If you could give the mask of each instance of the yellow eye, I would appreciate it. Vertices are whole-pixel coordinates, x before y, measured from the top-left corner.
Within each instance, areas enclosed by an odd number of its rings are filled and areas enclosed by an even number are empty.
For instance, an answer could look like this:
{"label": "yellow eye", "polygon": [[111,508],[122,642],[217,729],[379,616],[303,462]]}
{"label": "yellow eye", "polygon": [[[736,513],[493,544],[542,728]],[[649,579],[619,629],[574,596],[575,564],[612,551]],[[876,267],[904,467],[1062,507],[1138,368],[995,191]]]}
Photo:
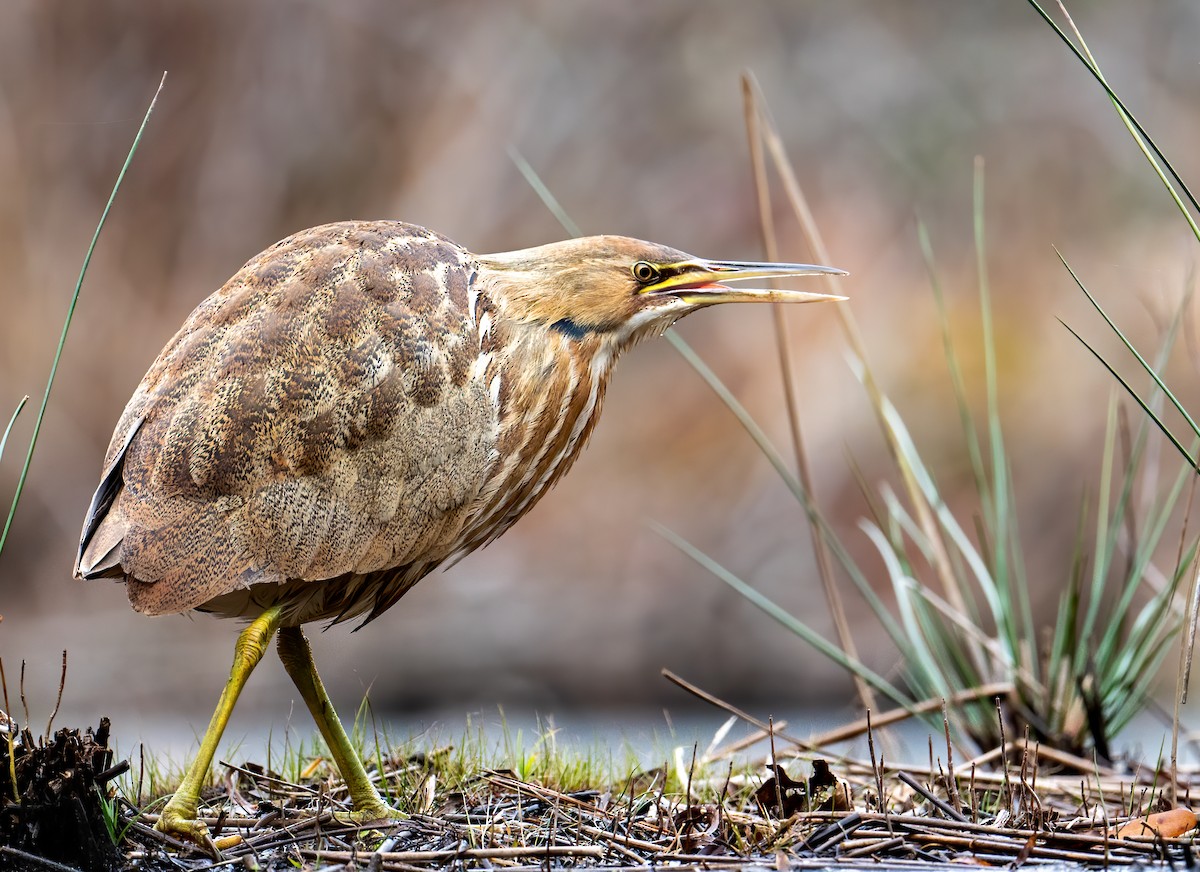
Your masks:
{"label": "yellow eye", "polygon": [[633,265],[631,272],[636,281],[642,284],[648,284],[659,280],[661,276],[659,269],[650,263],[643,261],[639,261]]}

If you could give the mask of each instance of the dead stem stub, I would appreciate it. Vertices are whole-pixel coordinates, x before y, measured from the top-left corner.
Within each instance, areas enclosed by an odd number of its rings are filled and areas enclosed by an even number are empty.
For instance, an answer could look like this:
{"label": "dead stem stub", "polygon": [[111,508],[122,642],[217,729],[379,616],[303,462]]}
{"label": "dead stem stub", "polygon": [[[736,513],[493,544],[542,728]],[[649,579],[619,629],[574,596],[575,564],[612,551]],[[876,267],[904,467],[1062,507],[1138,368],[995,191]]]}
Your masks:
{"label": "dead stem stub", "polygon": [[59,729],[50,740],[35,738],[27,728],[11,738],[0,735],[0,869],[21,867],[15,850],[92,872],[117,868],[124,862],[105,824],[106,783],[128,767],[124,763],[114,766],[108,745],[110,725],[109,718],[102,718],[97,730]]}

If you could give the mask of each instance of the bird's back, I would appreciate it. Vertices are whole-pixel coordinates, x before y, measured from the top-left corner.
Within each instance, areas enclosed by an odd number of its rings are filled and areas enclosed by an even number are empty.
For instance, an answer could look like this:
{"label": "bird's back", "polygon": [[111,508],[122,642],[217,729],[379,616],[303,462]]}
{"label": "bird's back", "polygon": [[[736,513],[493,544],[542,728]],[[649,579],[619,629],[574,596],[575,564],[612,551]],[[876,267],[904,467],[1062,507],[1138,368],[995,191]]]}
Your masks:
{"label": "bird's back", "polygon": [[194,311],[149,370],[120,419],[105,459],[105,474],[85,526],[77,573],[85,577],[125,577],[133,607],[154,615],[200,607],[226,614],[250,614],[282,598],[290,600],[295,621],[347,617],[384,608],[427,571],[462,546],[464,528],[496,463],[499,413],[493,362],[483,352],[470,294],[474,269],[470,253],[434,232],[398,222],[350,222],[314,228],[282,241],[255,258]]}

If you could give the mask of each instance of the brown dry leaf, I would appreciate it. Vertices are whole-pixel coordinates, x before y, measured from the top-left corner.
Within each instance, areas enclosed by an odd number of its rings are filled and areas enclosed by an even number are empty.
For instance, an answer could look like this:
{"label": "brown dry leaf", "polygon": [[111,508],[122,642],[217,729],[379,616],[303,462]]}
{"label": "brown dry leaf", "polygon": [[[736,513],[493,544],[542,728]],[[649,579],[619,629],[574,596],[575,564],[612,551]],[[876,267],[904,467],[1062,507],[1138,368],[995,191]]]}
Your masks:
{"label": "brown dry leaf", "polygon": [[682,853],[689,854],[699,853],[700,849],[712,843],[719,819],[718,809],[713,806],[692,806],[675,816],[674,822],[676,831],[682,843]]}
{"label": "brown dry leaf", "polygon": [[1176,838],[1194,829],[1197,824],[1197,815],[1188,808],[1180,807],[1132,820],[1119,827],[1115,834],[1117,839],[1136,838],[1151,838],[1157,835],[1166,838]]}
{"label": "brown dry leaf", "polygon": [[755,793],[755,799],[764,810],[781,818],[787,818],[797,812],[809,810],[806,786],[804,782],[793,780],[781,765],[773,765],[775,776],[767,780]]}
{"label": "brown dry leaf", "polygon": [[814,808],[824,811],[834,811],[843,812],[852,810],[848,785],[835,777],[825,760],[817,759],[813,761],[813,774],[808,783],[809,795]]}
{"label": "brown dry leaf", "polygon": [[1036,832],[1029,836],[1024,845],[1018,853],[1011,864],[1013,868],[1021,866],[1029,859],[1036,844],[1037,836]]}
{"label": "brown dry leaf", "polygon": [[813,772],[807,783],[793,780],[781,765],[773,765],[775,777],[769,778],[755,793],[756,800],[763,809],[782,818],[786,818],[798,812],[817,811],[852,811],[848,786],[834,776],[826,760],[816,759],[812,762]]}

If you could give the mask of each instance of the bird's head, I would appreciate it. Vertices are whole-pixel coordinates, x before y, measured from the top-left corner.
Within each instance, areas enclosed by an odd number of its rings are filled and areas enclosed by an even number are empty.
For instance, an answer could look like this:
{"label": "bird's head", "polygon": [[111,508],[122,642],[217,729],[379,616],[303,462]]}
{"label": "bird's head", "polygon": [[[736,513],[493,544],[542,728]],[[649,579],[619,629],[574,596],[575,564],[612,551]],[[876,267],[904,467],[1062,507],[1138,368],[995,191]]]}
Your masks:
{"label": "bird's head", "polygon": [[622,347],[649,333],[660,332],[688,313],[717,303],[756,302],[790,303],[841,300],[840,296],[802,291],[731,286],[727,282],[815,275],[846,275],[843,270],[817,265],[705,260],[665,246],[620,236],[595,236],[568,240],[528,249],[478,257],[481,281],[508,318],[554,326],[578,337],[600,334]]}

